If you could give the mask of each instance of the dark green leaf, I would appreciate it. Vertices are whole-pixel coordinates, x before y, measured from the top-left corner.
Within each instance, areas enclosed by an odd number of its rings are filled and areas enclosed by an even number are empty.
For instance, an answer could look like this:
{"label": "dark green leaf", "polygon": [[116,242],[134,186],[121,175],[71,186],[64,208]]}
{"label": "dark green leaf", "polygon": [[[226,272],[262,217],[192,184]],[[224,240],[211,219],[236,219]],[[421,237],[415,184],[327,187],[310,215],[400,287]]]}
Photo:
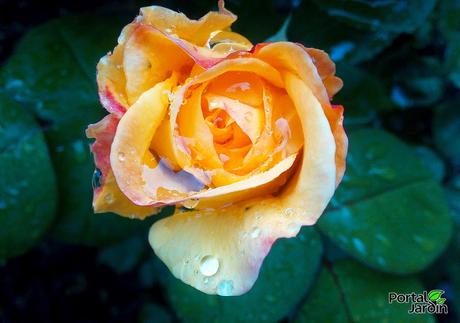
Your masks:
{"label": "dark green leaf", "polygon": [[361,261],[384,271],[399,273],[408,273],[422,270],[432,262],[448,244],[452,231],[452,222],[444,195],[440,187],[420,162],[412,150],[394,137],[380,130],[365,129],[353,132],[349,135],[350,146],[346,174],[327,211],[320,219],[318,225],[321,231],[342,248]]}
{"label": "dark green leaf", "polygon": [[287,30],[289,26],[292,17],[293,16],[289,15],[284,22],[280,29],[274,34],[265,40],[265,42],[273,42],[284,41],[288,41]]}
{"label": "dark green leaf", "polygon": [[141,234],[109,246],[100,249],[98,256],[98,262],[107,265],[119,274],[127,272],[135,268],[139,263],[144,255],[152,249],[149,246],[145,236]]}
{"label": "dark green leaf", "polygon": [[334,97],[334,102],[345,106],[346,112],[345,125],[365,124],[371,122],[375,117],[377,112],[391,109],[395,107],[389,98],[381,82],[372,75],[359,68],[353,67],[343,63],[337,65],[337,75],[344,80],[344,86],[340,92]]}
{"label": "dark green leaf", "polygon": [[302,42],[305,46],[319,48],[327,51],[335,62],[343,60],[352,63],[357,63],[371,58],[380,52],[391,43],[397,34],[386,30],[370,31],[362,30],[352,26],[328,14],[311,1],[302,1],[301,7],[294,11],[291,23],[288,30],[288,36],[291,41],[295,41]]}
{"label": "dark green leaf", "polygon": [[252,289],[247,294],[236,297],[226,297],[205,295],[172,277],[167,286],[167,290],[172,303],[178,314],[185,322],[276,322],[287,315],[306,292],[312,283],[316,272],[320,264],[322,249],[320,238],[317,232],[312,227],[302,229],[297,238],[285,239],[276,242],[263,264],[259,277]]}
{"label": "dark green leaf", "polygon": [[440,1],[439,20],[439,28],[446,44],[446,50],[444,62],[444,67],[450,79],[457,88],[460,88],[460,10],[460,1],[450,0],[452,1]]}
{"label": "dark green leaf", "polygon": [[319,275],[319,277],[311,289],[306,300],[300,308],[294,321],[296,323],[319,322],[349,323],[347,309],[340,291],[334,278],[329,269],[324,266]]}
{"label": "dark green leaf", "polygon": [[95,66],[99,58],[115,46],[117,37],[123,25],[129,22],[130,17],[125,20],[115,14],[103,16],[75,16],[51,21],[30,31],[19,43],[14,54],[7,63],[3,71],[7,91],[13,98],[28,107],[46,127],[46,135],[58,177],[58,184],[60,195],[59,210],[60,218],[54,229],[55,235],[66,241],[90,244],[105,244],[112,243],[129,236],[147,225],[140,221],[123,218],[113,214],[93,214],[91,203],[92,197],[91,179],[94,169],[93,159],[90,153],[84,131],[88,124],[98,121],[105,113],[98,101],[95,78],[96,74]]}
{"label": "dark green leaf", "polygon": [[392,74],[393,82],[393,86],[391,96],[395,104],[402,108],[407,108],[415,106],[428,106],[438,101],[444,93],[445,81],[442,72],[440,61],[432,57],[413,58],[411,57],[408,62],[398,68],[396,73],[392,70],[387,71]]}
{"label": "dark green leaf", "polygon": [[420,159],[424,166],[429,170],[430,170],[433,176],[438,182],[442,182],[442,181],[445,176],[446,171],[444,162],[436,152],[428,147],[424,146],[416,146],[414,148],[415,152]]}
{"label": "dark green leaf", "polygon": [[413,277],[400,277],[379,273],[350,260],[343,260],[335,263],[330,267],[324,267],[317,282],[313,287],[305,302],[300,309],[295,323],[312,322],[430,322],[436,322],[431,315],[419,315],[407,314],[411,304],[399,304],[395,302],[388,304],[389,292],[406,293],[421,293],[423,289],[418,280]]}
{"label": "dark green leaf", "polygon": [[54,218],[57,199],[55,176],[42,132],[31,116],[21,106],[10,99],[4,94],[0,93],[0,204],[0,260],[21,254],[34,245],[42,236]]}
{"label": "dark green leaf", "polygon": [[238,16],[238,20],[233,24],[232,29],[234,31],[240,33],[254,43],[262,42],[281,28],[288,15],[282,13],[273,5],[273,1],[259,0],[246,1],[236,0],[226,1],[226,7]]}
{"label": "dark green leaf", "polygon": [[331,16],[360,29],[376,31],[386,31],[396,33],[400,33],[404,32],[409,33],[413,32],[417,27],[426,22],[426,19],[433,9],[437,0],[427,0],[423,1],[417,0],[390,0],[377,2],[373,0],[350,0],[346,1],[340,0],[314,0],[317,4]]}
{"label": "dark green leaf", "polygon": [[435,115],[433,123],[434,140],[437,148],[448,158],[457,165],[460,165],[460,109],[460,99],[443,104],[435,109]]}

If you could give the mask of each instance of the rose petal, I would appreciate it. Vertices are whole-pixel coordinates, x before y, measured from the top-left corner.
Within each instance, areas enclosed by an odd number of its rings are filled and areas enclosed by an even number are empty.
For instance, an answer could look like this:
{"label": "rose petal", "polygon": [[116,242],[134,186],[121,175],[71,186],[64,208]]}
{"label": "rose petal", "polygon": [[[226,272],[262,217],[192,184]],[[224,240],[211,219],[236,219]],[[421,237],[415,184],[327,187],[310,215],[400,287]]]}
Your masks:
{"label": "rose petal", "polygon": [[124,194],[132,201],[139,205],[148,205],[149,203],[153,205],[152,200],[145,191],[145,181],[143,174],[146,165],[156,167],[158,163],[154,158],[149,150],[150,143],[157,129],[166,115],[167,109],[169,102],[167,94],[175,83],[174,76],[166,81],[157,84],[151,89],[142,94],[136,102],[126,113],[120,121],[118,128],[113,141],[110,156],[110,161],[117,183]]}
{"label": "rose petal", "polygon": [[139,25],[130,36],[126,43],[124,51],[123,66],[126,78],[126,91],[129,104],[133,104],[139,96],[154,85],[164,80],[171,75],[174,71],[178,72],[191,69],[193,64],[192,58],[186,53],[174,42],[156,29],[146,25]]}
{"label": "rose petal", "polygon": [[308,53],[301,47],[295,44],[286,42],[277,42],[258,47],[255,51],[255,56],[269,63],[280,70],[287,70],[296,75],[308,86],[320,102],[329,121],[336,145],[336,164],[337,168],[336,175],[336,184],[339,184],[345,171],[345,162],[348,146],[348,140],[343,127],[343,108],[332,108],[330,103],[328,94],[319,74],[317,69]]}
{"label": "rose petal", "polygon": [[253,144],[259,137],[263,127],[264,119],[262,110],[253,107],[236,100],[221,96],[216,96],[208,95],[209,109],[211,110],[219,108],[226,111],[235,121],[239,126],[246,134],[250,139]]}
{"label": "rose petal", "polygon": [[198,20],[190,19],[185,15],[160,6],[151,6],[141,8],[142,21],[154,27],[163,32],[173,34],[178,38],[191,42],[198,45],[203,46],[210,37],[212,32],[228,29],[237,18],[237,16],[224,8],[224,2],[219,0],[219,12],[210,12]]}
{"label": "rose petal", "polygon": [[93,206],[95,213],[107,212],[114,212],[121,215],[129,217],[143,218],[158,213],[159,209],[148,206],[147,207],[139,206],[130,201],[120,190],[114,178],[110,163],[110,148],[113,141],[119,120],[115,115],[110,114],[97,123],[89,126],[86,132],[89,138],[95,138],[95,142],[91,146],[91,151],[93,152],[96,166],[101,172],[100,186],[94,189]]}
{"label": "rose petal", "polygon": [[264,258],[275,240],[281,237],[294,237],[303,225],[312,225],[321,214],[332,196],[335,188],[335,145],[328,121],[319,102],[304,82],[294,75],[287,72],[284,76],[286,83],[286,88],[292,99],[302,122],[305,145],[305,151],[300,171],[297,177],[290,181],[287,188],[276,198],[268,197],[242,202],[224,209],[196,211],[176,214],[155,223],[150,230],[149,241],[155,252],[165,263],[174,275],[188,284],[206,293],[226,296],[243,294],[251,288],[255,281]]}

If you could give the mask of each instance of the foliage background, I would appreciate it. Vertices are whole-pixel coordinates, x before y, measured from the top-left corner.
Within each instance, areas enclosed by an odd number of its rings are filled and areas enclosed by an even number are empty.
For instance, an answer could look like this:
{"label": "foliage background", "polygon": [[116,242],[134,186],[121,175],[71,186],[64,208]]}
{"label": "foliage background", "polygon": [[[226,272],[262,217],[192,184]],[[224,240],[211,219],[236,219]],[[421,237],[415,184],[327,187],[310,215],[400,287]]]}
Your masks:
{"label": "foliage background", "polygon": [[[347,174],[324,216],[315,227],[303,229],[298,238],[278,241],[265,262],[259,279],[251,292],[242,297],[230,298],[203,295],[174,279],[154,255],[147,243],[146,232],[154,219],[143,221],[124,219],[111,214],[93,215],[91,209],[91,180],[94,168],[84,131],[87,124],[97,121],[104,113],[97,100],[95,77],[95,65],[99,57],[114,47],[118,33],[137,13],[139,7],[151,4],[143,1],[47,1],[1,1],[0,52],[0,322],[275,322],[280,321],[307,322],[460,322],[460,96],[460,2],[452,0],[379,0],[288,0],[258,1],[228,0],[226,5],[240,17],[233,27],[254,42],[288,39],[326,50],[337,63],[338,74],[345,82],[345,88],[333,101],[346,106],[345,125],[351,142]],[[408,305],[387,304],[388,291],[418,292],[435,288],[445,289],[449,315],[408,316]],[[215,1],[166,0],[154,2],[197,18],[216,6]]]}

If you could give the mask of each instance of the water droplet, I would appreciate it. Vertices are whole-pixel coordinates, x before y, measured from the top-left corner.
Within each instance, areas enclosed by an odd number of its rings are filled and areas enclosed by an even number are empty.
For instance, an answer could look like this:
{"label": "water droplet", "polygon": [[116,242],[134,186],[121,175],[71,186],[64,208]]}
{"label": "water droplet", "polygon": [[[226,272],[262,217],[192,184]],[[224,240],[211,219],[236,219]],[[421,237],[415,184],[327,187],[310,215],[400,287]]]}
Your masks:
{"label": "water droplet", "polygon": [[102,173],[100,169],[96,168],[93,174],[92,183],[93,189],[96,189],[100,187],[101,185]]}
{"label": "water droplet", "polygon": [[211,108],[217,108],[219,104],[217,101],[211,101],[209,105]]}
{"label": "water droplet", "polygon": [[219,263],[218,259],[212,256],[205,256],[201,261],[200,268],[200,272],[205,276],[212,276],[217,273],[217,272],[219,268]]}
{"label": "water droplet", "polygon": [[204,284],[208,284],[209,280],[209,278],[205,277],[207,278],[204,278],[203,282]]}
{"label": "water droplet", "polygon": [[218,284],[217,288],[216,293],[221,296],[231,296],[233,292],[233,281],[229,280],[223,280]]}
{"label": "water droplet", "polygon": [[290,216],[294,215],[295,211],[293,208],[286,208],[284,211],[284,215],[289,216]]}
{"label": "water droplet", "polygon": [[364,244],[360,239],[356,238],[352,238],[352,242],[354,246],[355,249],[361,254],[366,254],[366,248]]}
{"label": "water droplet", "polygon": [[199,203],[199,199],[190,199],[183,202],[182,201],[182,206],[188,209],[194,209]]}
{"label": "water droplet", "polygon": [[261,231],[260,228],[256,227],[254,227],[250,234],[251,238],[255,238],[259,237]]}
{"label": "water droplet", "polygon": [[105,201],[110,204],[113,202],[113,197],[112,193],[109,193],[105,195],[104,198]]}
{"label": "water droplet", "polygon": [[124,153],[123,152],[119,152],[118,155],[119,162],[120,161],[124,161],[125,159],[126,158]]}

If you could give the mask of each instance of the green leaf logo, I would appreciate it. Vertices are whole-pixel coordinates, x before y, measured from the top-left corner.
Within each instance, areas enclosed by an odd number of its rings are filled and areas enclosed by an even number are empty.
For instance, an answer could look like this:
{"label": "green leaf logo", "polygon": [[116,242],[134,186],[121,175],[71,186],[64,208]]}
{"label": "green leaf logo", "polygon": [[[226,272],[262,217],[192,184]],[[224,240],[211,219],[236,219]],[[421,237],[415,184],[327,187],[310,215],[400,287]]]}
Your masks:
{"label": "green leaf logo", "polygon": [[446,300],[446,299],[441,297],[444,292],[446,291],[437,289],[435,290],[433,290],[428,293],[428,297],[430,301],[435,302],[438,304],[443,304]]}

